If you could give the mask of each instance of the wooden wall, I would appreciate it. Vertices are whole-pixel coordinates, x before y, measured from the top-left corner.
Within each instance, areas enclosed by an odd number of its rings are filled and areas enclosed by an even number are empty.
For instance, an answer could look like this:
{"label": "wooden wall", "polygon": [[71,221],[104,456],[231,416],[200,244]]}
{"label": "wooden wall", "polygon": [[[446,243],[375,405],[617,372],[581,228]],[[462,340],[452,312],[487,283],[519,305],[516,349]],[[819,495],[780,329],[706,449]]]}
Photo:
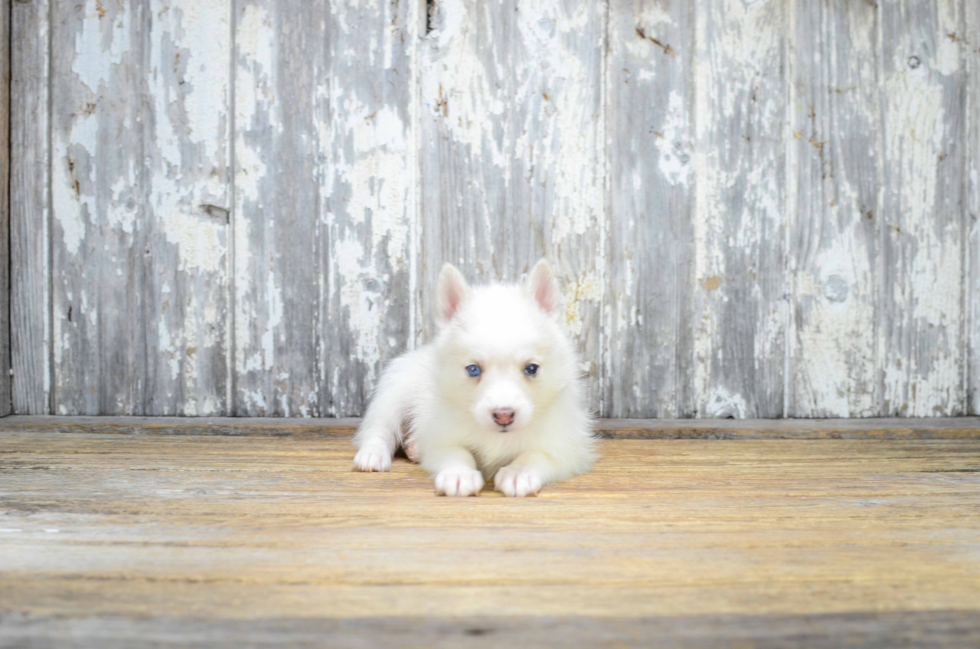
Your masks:
{"label": "wooden wall", "polygon": [[385,361],[431,336],[432,278],[447,259],[476,279],[517,279],[542,255],[564,276],[565,322],[579,343],[595,407],[603,417],[846,417],[980,414],[980,10],[974,0],[534,0],[87,0],[29,0],[13,4],[11,231],[13,407],[18,413],[343,416],[360,414]]}
{"label": "wooden wall", "polygon": [[9,415],[12,409],[11,376],[9,369],[11,364],[10,349],[10,245],[9,236],[10,230],[9,213],[10,149],[10,43],[11,30],[10,0],[0,0],[0,416]]}

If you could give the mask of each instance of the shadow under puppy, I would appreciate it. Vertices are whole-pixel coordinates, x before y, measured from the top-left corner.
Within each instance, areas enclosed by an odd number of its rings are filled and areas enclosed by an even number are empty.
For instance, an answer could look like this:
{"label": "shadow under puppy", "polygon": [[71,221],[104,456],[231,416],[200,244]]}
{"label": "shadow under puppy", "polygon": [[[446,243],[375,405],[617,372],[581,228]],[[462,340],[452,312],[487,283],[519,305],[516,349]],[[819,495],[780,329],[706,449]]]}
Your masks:
{"label": "shadow under puppy", "polygon": [[494,488],[508,496],[534,496],[544,485],[589,470],[594,457],[591,415],[585,406],[577,356],[569,338],[557,323],[558,288],[544,259],[535,266],[525,284],[498,284],[470,287],[456,267],[446,264],[439,275],[435,308],[439,331],[434,341],[397,358],[385,369],[354,442],[358,449],[353,465],[360,471],[388,471],[396,448],[403,446],[408,456],[434,475],[436,492],[450,496],[478,495],[485,482],[493,478]]}

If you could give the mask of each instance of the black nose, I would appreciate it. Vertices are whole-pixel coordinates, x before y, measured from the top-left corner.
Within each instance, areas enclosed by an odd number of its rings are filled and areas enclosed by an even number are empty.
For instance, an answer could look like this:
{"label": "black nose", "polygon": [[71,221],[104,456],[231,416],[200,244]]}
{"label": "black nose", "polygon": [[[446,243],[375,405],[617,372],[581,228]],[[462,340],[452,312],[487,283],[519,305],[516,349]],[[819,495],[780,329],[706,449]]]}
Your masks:
{"label": "black nose", "polygon": [[514,422],[515,411],[511,408],[501,408],[492,410],[492,414],[494,421],[499,425],[506,426]]}

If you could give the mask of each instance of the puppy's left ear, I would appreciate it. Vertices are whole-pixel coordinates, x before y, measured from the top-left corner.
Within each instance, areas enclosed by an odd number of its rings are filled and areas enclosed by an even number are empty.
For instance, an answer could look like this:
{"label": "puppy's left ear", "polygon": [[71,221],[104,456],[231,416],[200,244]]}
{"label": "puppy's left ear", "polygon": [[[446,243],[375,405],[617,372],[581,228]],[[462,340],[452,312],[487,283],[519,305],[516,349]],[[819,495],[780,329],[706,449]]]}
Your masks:
{"label": "puppy's left ear", "polygon": [[553,314],[558,305],[559,299],[558,287],[549,265],[545,260],[541,259],[533,268],[526,283],[526,291],[546,313]]}

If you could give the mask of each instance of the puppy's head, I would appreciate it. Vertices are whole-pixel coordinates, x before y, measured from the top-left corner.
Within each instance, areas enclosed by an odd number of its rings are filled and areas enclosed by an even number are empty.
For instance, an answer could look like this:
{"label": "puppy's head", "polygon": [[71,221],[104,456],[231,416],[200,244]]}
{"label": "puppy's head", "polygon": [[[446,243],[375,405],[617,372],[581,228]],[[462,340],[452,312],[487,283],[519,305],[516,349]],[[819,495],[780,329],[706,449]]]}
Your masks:
{"label": "puppy's head", "polygon": [[543,259],[536,265],[524,285],[495,285],[471,288],[457,269],[448,263],[442,268],[436,292],[436,317],[441,329],[437,344],[440,392],[454,408],[468,412],[480,427],[491,433],[511,433],[526,427],[541,410],[550,406],[575,375],[573,354],[554,317],[558,301],[558,289],[548,265]]}

